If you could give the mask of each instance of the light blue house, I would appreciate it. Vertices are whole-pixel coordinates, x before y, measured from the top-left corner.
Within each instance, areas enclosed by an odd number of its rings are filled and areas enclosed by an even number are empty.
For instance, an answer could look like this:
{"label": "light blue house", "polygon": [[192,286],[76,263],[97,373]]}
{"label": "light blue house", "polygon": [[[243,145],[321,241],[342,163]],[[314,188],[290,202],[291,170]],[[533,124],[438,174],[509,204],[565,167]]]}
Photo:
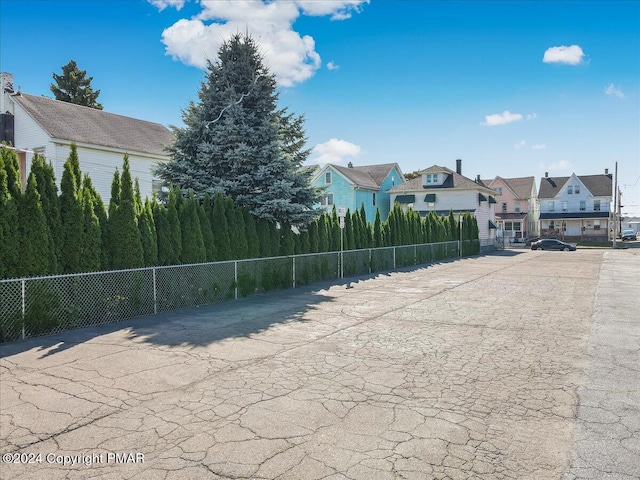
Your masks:
{"label": "light blue house", "polygon": [[318,168],[311,179],[312,187],[325,187],[325,195],[320,207],[330,211],[334,205],[338,208],[344,207],[352,212],[360,209],[363,204],[366,212],[367,221],[374,223],[377,209],[379,209],[382,222],[387,219],[390,209],[390,197],[388,190],[405,182],[404,176],[397,163],[375,165],[355,166],[350,162],[347,167],[327,163],[323,168]]}

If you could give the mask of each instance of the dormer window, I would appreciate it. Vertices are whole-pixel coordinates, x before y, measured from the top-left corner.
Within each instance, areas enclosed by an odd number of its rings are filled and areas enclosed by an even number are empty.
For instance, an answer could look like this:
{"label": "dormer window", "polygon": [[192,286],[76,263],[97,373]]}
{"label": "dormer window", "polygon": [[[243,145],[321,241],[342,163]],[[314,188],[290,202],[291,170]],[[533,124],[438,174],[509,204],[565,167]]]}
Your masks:
{"label": "dormer window", "polygon": [[425,177],[425,183],[428,184],[433,184],[438,183],[438,174],[426,174]]}

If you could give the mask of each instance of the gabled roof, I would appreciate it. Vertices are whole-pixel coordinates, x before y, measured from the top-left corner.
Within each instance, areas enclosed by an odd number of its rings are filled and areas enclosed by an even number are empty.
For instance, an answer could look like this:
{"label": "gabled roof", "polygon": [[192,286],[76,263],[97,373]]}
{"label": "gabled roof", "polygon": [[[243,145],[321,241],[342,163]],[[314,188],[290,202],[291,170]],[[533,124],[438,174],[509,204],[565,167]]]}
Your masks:
{"label": "gabled roof", "polygon": [[332,168],[342,175],[357,187],[369,189],[378,190],[392,169],[397,167],[400,174],[399,180],[403,180],[402,173],[397,163],[359,166],[345,167],[333,164],[327,164],[322,170],[315,172],[314,176],[318,176],[322,172],[326,171],[328,168]]}
{"label": "gabled roof", "polygon": [[490,188],[492,188],[494,182],[501,180],[513,193],[518,199],[527,199],[531,197],[532,188],[535,183],[535,179],[533,176],[525,177],[505,178],[498,176],[496,178],[490,181],[482,180],[482,183]]}
{"label": "gabled roof", "polygon": [[174,139],[173,135],[167,128],[160,124],[118,115],[87,107],[43,97],[20,93],[12,95],[12,100],[22,107],[52,138],[86,144],[115,148],[129,152],[136,152],[162,156],[168,155],[164,147],[170,145]]}
{"label": "gabled roof", "polygon": [[[612,176],[609,174],[594,175],[576,176],[593,196],[612,196]],[[560,190],[567,182],[572,177],[542,177],[538,197],[541,198],[555,198]]]}
{"label": "gabled roof", "polygon": [[426,188],[422,183],[422,176],[419,176],[389,190],[389,193],[397,193],[413,191],[448,189],[479,189],[494,193],[484,185],[478,183],[451,170],[445,167],[435,165],[426,169],[420,171],[419,173],[428,173],[432,172],[439,173],[445,173],[447,176],[442,185],[430,185]]}

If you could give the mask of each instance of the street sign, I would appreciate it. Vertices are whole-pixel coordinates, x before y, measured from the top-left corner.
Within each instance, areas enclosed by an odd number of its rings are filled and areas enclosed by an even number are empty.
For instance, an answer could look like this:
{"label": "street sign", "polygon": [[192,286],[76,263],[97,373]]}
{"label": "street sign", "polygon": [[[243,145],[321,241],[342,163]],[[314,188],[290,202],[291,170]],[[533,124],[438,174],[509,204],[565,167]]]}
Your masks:
{"label": "street sign", "polygon": [[346,215],[346,208],[342,206],[341,205],[338,209],[338,216],[343,220]]}
{"label": "street sign", "polygon": [[340,228],[343,229],[344,229],[345,224],[344,217],[345,216],[341,216],[339,219]]}

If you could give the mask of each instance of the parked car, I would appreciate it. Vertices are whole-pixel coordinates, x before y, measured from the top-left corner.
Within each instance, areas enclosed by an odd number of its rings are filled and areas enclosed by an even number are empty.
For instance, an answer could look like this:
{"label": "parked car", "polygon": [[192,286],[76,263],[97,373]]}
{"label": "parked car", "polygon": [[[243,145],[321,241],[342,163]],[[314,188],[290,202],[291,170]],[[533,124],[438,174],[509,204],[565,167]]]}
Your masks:
{"label": "parked car", "polygon": [[576,251],[576,246],[572,244],[555,239],[541,239],[531,244],[531,250],[553,250],[572,251]]}
{"label": "parked car", "polygon": [[637,235],[636,234],[633,230],[629,229],[630,230],[623,230],[621,234],[621,239],[624,241],[632,240],[636,240],[637,239]]}

